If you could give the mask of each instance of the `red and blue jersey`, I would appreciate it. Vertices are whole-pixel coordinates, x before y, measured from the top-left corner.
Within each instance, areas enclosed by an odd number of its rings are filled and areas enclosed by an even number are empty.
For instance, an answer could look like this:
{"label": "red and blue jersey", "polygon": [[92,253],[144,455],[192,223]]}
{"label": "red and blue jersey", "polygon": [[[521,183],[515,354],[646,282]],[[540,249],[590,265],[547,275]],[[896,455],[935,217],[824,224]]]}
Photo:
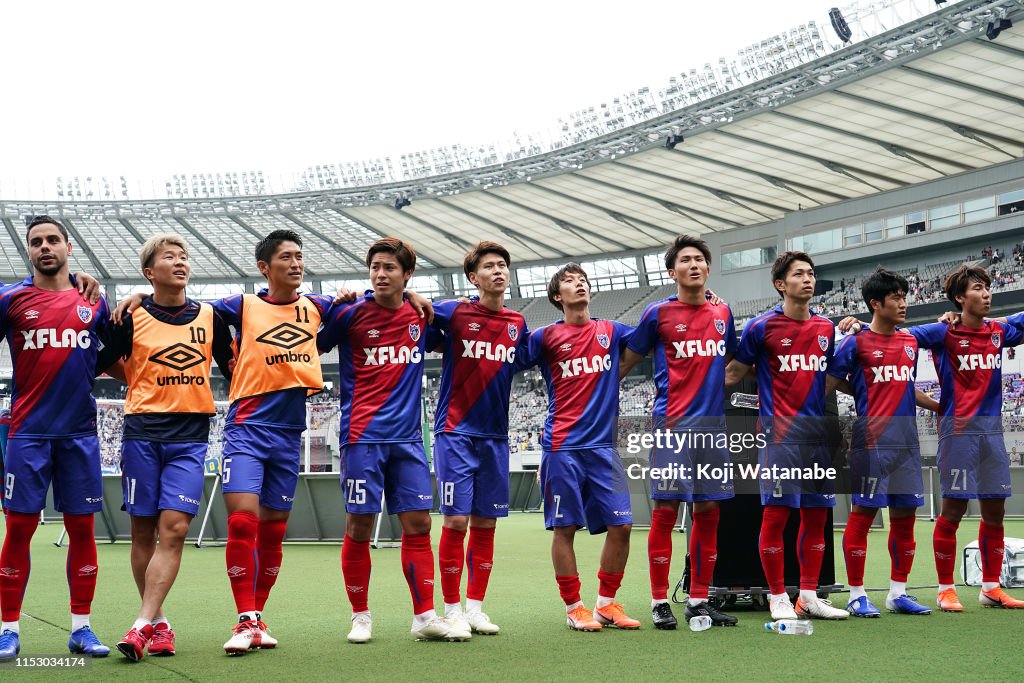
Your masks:
{"label": "red and blue jersey", "polygon": [[9,438],[63,439],[96,434],[96,405],[91,393],[97,371],[97,356],[111,326],[109,310],[103,298],[91,305],[75,288],[59,291],[52,291],[36,288],[30,276],[25,281],[0,288],[0,331],[7,339],[14,364],[10,431]]}
{"label": "red and blue jersey", "polygon": [[371,291],[352,303],[336,307],[328,317],[316,343],[322,353],[338,346],[339,358],[341,408],[339,434],[341,446],[358,443],[392,443],[421,441],[421,391],[424,352],[438,343],[437,333],[426,329],[420,317],[407,300],[399,309],[386,308],[375,301]]}
{"label": "red and blue jersey", "polygon": [[[735,353],[738,345],[732,313],[727,305],[706,303],[696,306],[679,301],[675,295],[647,306],[628,344],[629,349],[640,355],[646,355],[653,350],[654,378],[657,392],[653,409],[654,417],[667,417],[671,426],[682,429],[680,418],[717,418],[713,425],[724,428],[725,393],[724,388],[726,357]],[[713,426],[707,419],[683,421],[693,422],[695,428]]]}
{"label": "red and blue jersey", "polygon": [[[232,402],[226,420],[226,424],[250,424],[291,429],[306,429],[306,399],[310,391],[306,388],[297,386],[244,397]],[[244,325],[242,312],[244,307],[243,294],[209,302],[224,323],[234,328],[234,346],[237,353],[244,344],[254,344],[257,340],[247,338],[243,331],[254,321],[248,321]],[[299,335],[316,332],[316,326],[312,326],[312,332],[297,327],[285,329],[279,327],[259,336],[272,336],[276,332],[281,338],[282,342],[270,341],[286,348],[300,339]],[[322,321],[329,313],[333,305],[333,298],[318,294],[307,293],[302,294],[319,312]],[[257,294],[264,301],[290,310],[296,302],[279,302],[270,300],[266,288]],[[244,379],[236,366],[233,383]],[[274,368],[268,366],[266,373],[274,373]]]}
{"label": "red and blue jersey", "polygon": [[767,430],[774,424],[775,441],[814,442],[821,440],[823,432],[822,418],[825,413],[825,389],[826,373],[834,354],[834,324],[827,318],[813,313],[808,320],[796,320],[785,316],[781,305],[747,322],[734,358],[743,364],[756,366],[760,423]]}
{"label": "red and blue jersey", "polygon": [[436,433],[450,432],[482,437],[508,439],[509,400],[517,352],[524,345],[528,333],[524,316],[509,308],[493,311],[477,302],[465,303],[450,300],[435,303],[433,327],[443,333],[443,367],[434,429]]}
{"label": "red and blue jersey", "polygon": [[986,320],[981,328],[970,328],[961,324],[951,328],[942,322],[908,328],[908,332],[916,338],[921,348],[931,350],[940,386],[940,437],[952,434],[981,434],[1001,432],[1002,390],[1001,364],[1003,348],[1016,346],[1024,342],[1024,319],[1021,314],[1008,317],[1008,324]]}
{"label": "red and blue jersey", "polygon": [[827,373],[841,379],[848,379],[853,390],[857,413],[862,419],[857,421],[853,435],[853,446],[859,448],[879,446],[896,447],[917,446],[915,383],[919,344],[914,336],[901,329],[888,336],[865,328],[857,334],[844,337],[837,346],[834,360]]}
{"label": "red and blue jersey", "polygon": [[583,325],[572,325],[561,321],[532,331],[529,335],[519,367],[524,369],[539,364],[547,384],[549,407],[542,439],[542,448],[546,451],[589,449],[615,446],[619,398],[619,357],[635,328],[615,321],[592,319]]}

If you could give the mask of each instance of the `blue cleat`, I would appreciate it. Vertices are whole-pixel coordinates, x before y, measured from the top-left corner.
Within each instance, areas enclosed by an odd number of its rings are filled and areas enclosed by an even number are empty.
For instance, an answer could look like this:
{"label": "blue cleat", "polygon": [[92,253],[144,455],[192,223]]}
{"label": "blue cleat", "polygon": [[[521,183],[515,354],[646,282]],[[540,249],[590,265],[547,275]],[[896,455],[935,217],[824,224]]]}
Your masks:
{"label": "blue cleat", "polygon": [[866,596],[861,596],[849,602],[846,608],[847,612],[855,617],[872,618],[876,618],[880,617],[880,612]]}
{"label": "blue cleat", "polygon": [[5,630],[0,635],[0,662],[13,660],[20,652],[20,645],[19,634],[10,630]]}
{"label": "blue cleat", "polygon": [[97,637],[87,625],[73,632],[69,640],[68,646],[71,653],[76,654],[88,655],[94,657],[105,657],[110,653],[110,648],[102,644]]}
{"label": "blue cleat", "polygon": [[907,594],[903,594],[894,599],[887,597],[886,602],[886,606],[889,611],[899,614],[924,615],[931,613],[931,609],[918,603],[916,597],[908,596]]}

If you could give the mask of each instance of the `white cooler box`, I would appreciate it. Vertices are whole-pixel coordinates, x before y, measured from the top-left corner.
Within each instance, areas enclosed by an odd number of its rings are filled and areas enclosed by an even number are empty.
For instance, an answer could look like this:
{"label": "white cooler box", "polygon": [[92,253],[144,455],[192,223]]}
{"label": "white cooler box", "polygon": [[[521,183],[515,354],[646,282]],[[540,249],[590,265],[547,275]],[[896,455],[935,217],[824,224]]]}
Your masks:
{"label": "white cooler box", "polygon": [[[1004,538],[1004,558],[1000,576],[1000,584],[1007,588],[1024,587],[1024,539],[1010,538]],[[982,582],[982,572],[978,541],[973,541],[963,549],[962,578],[965,584],[971,586],[980,586]]]}

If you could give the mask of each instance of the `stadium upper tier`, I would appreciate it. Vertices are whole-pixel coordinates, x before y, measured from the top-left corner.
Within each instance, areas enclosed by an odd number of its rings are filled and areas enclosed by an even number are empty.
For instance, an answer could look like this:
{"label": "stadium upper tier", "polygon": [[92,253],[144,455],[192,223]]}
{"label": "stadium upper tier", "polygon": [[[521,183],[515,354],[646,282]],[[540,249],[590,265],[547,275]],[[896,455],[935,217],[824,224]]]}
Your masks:
{"label": "stadium upper tier", "polygon": [[[296,227],[306,240],[307,264],[313,281],[365,275],[362,257],[373,238],[394,233],[412,242],[421,257],[419,272],[458,273],[465,251],[482,238],[507,244],[520,266],[608,255],[631,255],[659,248],[677,234],[707,234],[776,221],[798,212],[993,166],[1018,157],[1024,144],[1024,107],[1017,91],[1024,78],[1024,6],[1017,0],[965,0],[941,5],[908,22],[836,50],[818,45],[809,29],[747,49],[741,59],[676,81],[653,111],[610,125],[584,122],[568,142],[546,148],[525,144],[526,153],[470,168],[441,158],[428,173],[400,173],[388,181],[370,173],[352,177],[373,178],[364,186],[318,179],[293,192],[264,195],[262,185],[227,183],[225,193],[192,187],[169,190],[165,199],[92,199],[70,190],[53,202],[0,197],[0,216],[16,247],[5,245],[0,263],[0,279],[20,279],[28,269],[22,236],[25,216],[49,214],[67,221],[74,234],[74,265],[116,283],[141,282],[134,253],[147,235],[172,228],[194,242],[196,280],[228,282],[257,276],[251,250],[258,237],[279,226]],[[1001,15],[1016,25],[986,39],[986,28]],[[612,106],[596,118],[621,120]]]}

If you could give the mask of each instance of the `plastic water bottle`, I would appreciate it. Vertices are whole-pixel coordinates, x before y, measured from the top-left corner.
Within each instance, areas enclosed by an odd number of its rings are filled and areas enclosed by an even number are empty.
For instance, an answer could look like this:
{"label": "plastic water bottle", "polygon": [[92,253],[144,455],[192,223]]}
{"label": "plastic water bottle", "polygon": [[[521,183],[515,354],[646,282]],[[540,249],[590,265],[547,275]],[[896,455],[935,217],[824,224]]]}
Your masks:
{"label": "plastic water bottle", "polygon": [[712,620],[710,616],[704,615],[699,615],[689,619],[689,627],[691,631],[696,632],[707,630],[712,627]]}
{"label": "plastic water bottle", "polygon": [[759,408],[759,399],[757,394],[747,394],[738,392],[734,392],[731,396],[730,402],[733,407],[742,408],[753,409],[755,410]]}
{"label": "plastic water bottle", "polygon": [[765,630],[790,635],[811,635],[813,632],[813,623],[808,620],[782,620],[778,621],[765,623]]}

